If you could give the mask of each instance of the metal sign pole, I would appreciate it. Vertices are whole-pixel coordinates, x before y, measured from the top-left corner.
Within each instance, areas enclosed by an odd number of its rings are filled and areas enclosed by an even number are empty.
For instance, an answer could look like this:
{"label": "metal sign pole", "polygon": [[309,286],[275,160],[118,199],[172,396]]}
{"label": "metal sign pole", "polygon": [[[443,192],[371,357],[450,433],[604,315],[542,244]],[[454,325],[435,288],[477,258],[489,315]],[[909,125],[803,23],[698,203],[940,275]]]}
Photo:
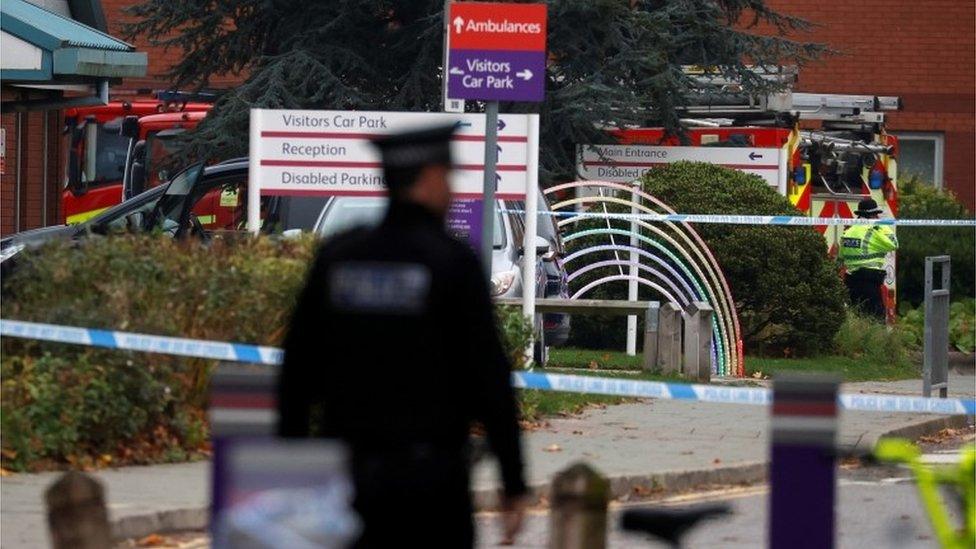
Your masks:
{"label": "metal sign pole", "polygon": [[497,182],[496,174],[497,150],[498,114],[499,102],[489,100],[486,105],[485,150],[482,211],[482,262],[488,278],[490,279],[492,272],[492,260],[495,211],[495,193]]}
{"label": "metal sign pole", "polygon": [[249,124],[249,172],[247,198],[247,230],[257,237],[261,227],[260,210],[260,138],[262,109],[251,109]]}
{"label": "metal sign pole", "polygon": [[[529,115],[527,138],[528,144],[526,189],[525,194],[525,232],[523,238],[523,299],[522,308],[524,316],[534,326],[535,314],[537,265],[537,253],[535,243],[538,232],[537,228],[538,218],[538,164],[539,142],[539,114]],[[530,338],[526,351],[527,358],[531,360],[534,338]],[[545,366],[543,363],[537,366]]]}
{"label": "metal sign pole", "polygon": [[[639,272],[638,268],[639,258],[638,254],[635,250],[641,246],[638,237],[640,228],[635,217],[631,222],[630,227],[631,234],[629,243],[631,248],[629,263],[628,301],[636,301],[638,297],[638,282]],[[627,319],[627,331],[626,352],[628,356],[636,356],[637,328],[637,316],[631,314]],[[631,183],[633,187],[631,213],[636,214],[641,213],[637,205],[641,199],[637,192],[641,185],[640,180],[636,180]]]}

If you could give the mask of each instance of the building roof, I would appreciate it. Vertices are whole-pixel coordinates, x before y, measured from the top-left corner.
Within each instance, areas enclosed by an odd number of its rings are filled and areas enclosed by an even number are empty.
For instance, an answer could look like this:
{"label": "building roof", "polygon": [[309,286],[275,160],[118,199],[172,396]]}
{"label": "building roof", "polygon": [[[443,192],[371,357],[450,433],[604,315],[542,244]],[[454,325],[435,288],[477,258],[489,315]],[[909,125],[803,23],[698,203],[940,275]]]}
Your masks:
{"label": "building roof", "polygon": [[[23,0],[4,0],[0,5],[3,29],[46,49],[53,49],[69,46],[120,51],[135,51],[133,46],[98,30],[35,5]],[[10,25],[30,27],[38,40],[31,40],[13,31]]]}
{"label": "building roof", "polygon": [[6,61],[0,61],[0,76],[4,81],[41,83],[46,82],[83,82],[146,75],[147,58],[145,53],[136,52],[133,46],[96,29],[23,0],[3,0],[0,4],[0,24],[4,37],[13,36],[3,48]]}

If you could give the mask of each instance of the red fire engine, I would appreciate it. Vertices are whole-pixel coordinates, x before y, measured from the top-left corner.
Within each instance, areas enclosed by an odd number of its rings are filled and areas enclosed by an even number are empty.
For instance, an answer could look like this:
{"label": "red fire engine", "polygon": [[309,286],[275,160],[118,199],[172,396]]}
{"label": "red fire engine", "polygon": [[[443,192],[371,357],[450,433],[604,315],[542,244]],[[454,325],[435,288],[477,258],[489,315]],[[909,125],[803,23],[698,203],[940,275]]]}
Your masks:
{"label": "red fire engine", "polygon": [[69,135],[66,163],[65,186],[62,197],[62,210],[63,221],[69,224],[81,222],[118,203],[123,200],[123,180],[128,172],[127,164],[135,142],[130,136],[122,135],[123,122],[127,118],[137,125],[142,118],[162,113],[179,117],[181,113],[206,112],[212,105],[203,101],[210,98],[204,95],[194,95],[191,102],[185,94],[175,92],[160,92],[155,100],[113,101],[101,106],[65,109],[65,133]]}
{"label": "red fire engine", "polygon": [[[897,139],[884,131],[884,112],[901,108],[897,97],[887,97],[785,92],[738,102],[692,106],[682,121],[686,129],[683,143],[678,136],[670,136],[661,128],[610,130],[620,145],[580,146],[578,169],[584,179],[630,182],[652,167],[682,160],[709,162],[759,175],[788,199],[802,214],[813,217],[853,218],[858,201],[872,197],[884,211],[881,217],[897,216]],[[894,254],[889,254],[885,293],[890,317],[894,313],[895,279]],[[817,226],[833,256],[837,253],[844,226]]]}

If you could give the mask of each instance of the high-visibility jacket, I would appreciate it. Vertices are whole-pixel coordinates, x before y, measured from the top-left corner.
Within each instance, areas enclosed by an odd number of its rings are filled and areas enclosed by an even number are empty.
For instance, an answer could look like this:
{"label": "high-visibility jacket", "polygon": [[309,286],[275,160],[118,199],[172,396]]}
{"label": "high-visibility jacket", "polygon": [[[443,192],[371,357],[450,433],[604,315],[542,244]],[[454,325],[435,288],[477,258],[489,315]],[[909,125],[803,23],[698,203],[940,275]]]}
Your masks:
{"label": "high-visibility jacket", "polygon": [[849,273],[864,269],[884,270],[885,255],[899,247],[894,231],[888,225],[852,225],[843,232],[841,250],[841,257]]}

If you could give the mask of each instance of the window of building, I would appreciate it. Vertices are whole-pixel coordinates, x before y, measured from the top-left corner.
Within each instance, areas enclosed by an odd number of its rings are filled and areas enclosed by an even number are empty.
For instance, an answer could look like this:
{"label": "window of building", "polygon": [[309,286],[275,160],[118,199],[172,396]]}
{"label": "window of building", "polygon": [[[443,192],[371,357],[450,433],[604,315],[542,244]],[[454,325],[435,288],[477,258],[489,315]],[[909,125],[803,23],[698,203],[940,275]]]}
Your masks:
{"label": "window of building", "polygon": [[939,188],[943,186],[944,137],[941,133],[931,132],[897,132],[896,135],[899,143],[898,172],[898,177],[902,179],[913,175]]}

